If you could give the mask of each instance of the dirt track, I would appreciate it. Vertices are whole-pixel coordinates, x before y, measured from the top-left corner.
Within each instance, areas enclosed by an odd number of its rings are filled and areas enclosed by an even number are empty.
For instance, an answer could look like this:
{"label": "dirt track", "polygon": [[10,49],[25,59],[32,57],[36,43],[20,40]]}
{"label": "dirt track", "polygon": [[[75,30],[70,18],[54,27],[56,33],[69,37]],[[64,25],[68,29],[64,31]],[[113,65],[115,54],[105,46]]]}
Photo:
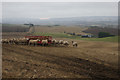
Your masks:
{"label": "dirt track", "polygon": [[74,48],[70,46],[68,47],[47,47],[35,46],[37,47],[32,46],[22,45],[13,45],[3,44],[3,78],[13,77],[14,78],[37,78],[90,78],[113,78],[118,77],[117,70],[118,57],[117,50],[117,43],[97,42],[93,42],[79,41],[80,46],[79,44],[78,48]]}

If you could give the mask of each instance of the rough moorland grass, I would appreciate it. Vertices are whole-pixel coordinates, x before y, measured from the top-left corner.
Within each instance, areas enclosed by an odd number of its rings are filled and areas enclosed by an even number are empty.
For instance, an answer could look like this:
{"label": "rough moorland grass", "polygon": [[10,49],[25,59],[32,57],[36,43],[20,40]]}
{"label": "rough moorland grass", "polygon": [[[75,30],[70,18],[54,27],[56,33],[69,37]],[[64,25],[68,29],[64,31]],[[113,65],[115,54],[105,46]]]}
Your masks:
{"label": "rough moorland grass", "polygon": [[82,40],[95,41],[99,41],[112,42],[118,42],[118,38],[120,38],[120,37],[116,36],[112,37],[98,38],[82,38],[79,36],[74,36],[62,33],[46,33],[36,32],[32,35],[46,36],[52,36],[54,38],[66,38],[75,39]]}

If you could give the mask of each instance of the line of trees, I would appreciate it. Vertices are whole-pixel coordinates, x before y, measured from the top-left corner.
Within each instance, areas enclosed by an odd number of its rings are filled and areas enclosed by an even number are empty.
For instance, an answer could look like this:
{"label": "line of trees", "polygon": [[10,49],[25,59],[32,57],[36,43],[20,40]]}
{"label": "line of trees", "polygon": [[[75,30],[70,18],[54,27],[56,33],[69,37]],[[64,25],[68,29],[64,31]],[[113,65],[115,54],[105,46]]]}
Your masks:
{"label": "line of trees", "polygon": [[99,38],[107,37],[116,36],[114,35],[109,34],[111,33],[106,32],[99,32],[98,35]]}

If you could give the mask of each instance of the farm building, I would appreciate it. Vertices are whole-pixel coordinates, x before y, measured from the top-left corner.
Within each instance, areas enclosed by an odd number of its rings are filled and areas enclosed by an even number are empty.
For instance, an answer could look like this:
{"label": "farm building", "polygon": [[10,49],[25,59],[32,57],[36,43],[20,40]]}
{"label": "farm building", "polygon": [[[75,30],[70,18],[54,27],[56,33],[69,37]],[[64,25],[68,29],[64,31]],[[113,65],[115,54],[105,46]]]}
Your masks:
{"label": "farm building", "polygon": [[85,38],[90,38],[94,36],[92,35],[83,35],[80,37]]}

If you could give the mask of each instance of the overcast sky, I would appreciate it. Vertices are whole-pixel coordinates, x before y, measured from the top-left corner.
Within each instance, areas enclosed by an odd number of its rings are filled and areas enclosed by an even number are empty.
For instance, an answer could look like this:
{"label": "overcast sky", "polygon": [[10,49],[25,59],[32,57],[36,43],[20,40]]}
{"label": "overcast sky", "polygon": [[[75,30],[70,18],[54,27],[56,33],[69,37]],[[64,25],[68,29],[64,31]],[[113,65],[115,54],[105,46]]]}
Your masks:
{"label": "overcast sky", "polygon": [[61,2],[50,2],[52,3],[48,2],[47,3],[41,2],[18,2],[20,3],[16,2],[3,2],[2,5],[2,12],[3,16],[1,17],[6,18],[38,18],[43,19],[54,18],[73,17],[90,16],[117,16],[118,14],[118,3],[116,2],[76,2],[72,3],[74,2],[69,3]]}
{"label": "overcast sky", "polygon": [[2,0],[2,2],[119,2],[119,0]]}

